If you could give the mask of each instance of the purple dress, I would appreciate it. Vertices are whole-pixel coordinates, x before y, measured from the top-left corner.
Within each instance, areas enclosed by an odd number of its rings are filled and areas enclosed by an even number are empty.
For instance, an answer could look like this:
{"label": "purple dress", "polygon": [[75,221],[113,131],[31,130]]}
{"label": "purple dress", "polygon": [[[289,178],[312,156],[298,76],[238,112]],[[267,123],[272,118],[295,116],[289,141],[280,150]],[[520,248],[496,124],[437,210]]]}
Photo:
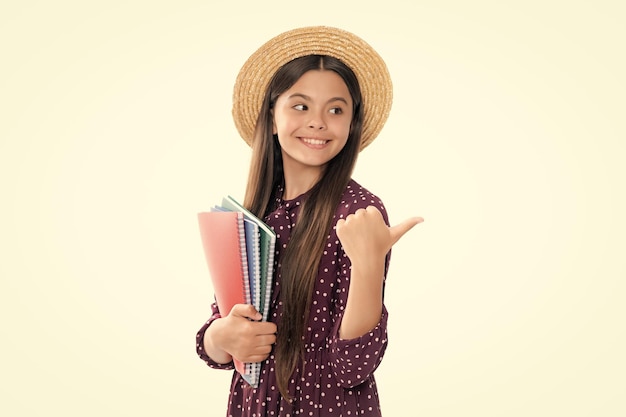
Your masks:
{"label": "purple dress", "polygon": [[[305,336],[305,364],[296,368],[289,383],[289,391],[293,399],[292,404],[283,399],[277,387],[273,351],[263,363],[259,385],[256,389],[249,386],[237,372],[233,372],[227,411],[228,417],[293,416],[380,416],[381,412],[374,374],[383,357],[387,344],[387,311],[384,306],[379,322],[371,331],[355,339],[341,340],[338,335],[344,309],[346,305],[350,279],[350,262],[343,250],[333,226],[328,235],[327,246],[321,259]],[[290,237],[290,232],[296,221],[304,194],[294,199],[286,201],[278,198],[274,210],[264,220],[277,234],[276,253],[275,257],[276,269],[269,320],[276,322],[282,313],[282,303],[280,299],[281,255]],[[372,205],[378,208],[388,225],[388,217],[382,201],[351,179],[344,192],[340,204],[336,210],[334,223],[359,209]],[[202,342],[205,331],[215,319],[221,317],[217,305],[213,303],[211,317],[197,333],[196,345],[197,353],[210,367],[220,369],[233,369],[233,363],[219,365],[203,352]],[[389,265],[389,253],[385,262],[385,276]]]}

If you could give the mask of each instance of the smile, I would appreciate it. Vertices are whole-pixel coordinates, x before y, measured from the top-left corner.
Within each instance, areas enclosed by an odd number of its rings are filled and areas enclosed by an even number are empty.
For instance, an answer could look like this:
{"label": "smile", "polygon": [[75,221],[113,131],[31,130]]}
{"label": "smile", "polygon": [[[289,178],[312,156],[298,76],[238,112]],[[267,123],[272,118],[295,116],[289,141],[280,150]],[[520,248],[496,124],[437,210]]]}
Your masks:
{"label": "smile", "polygon": [[307,138],[301,137],[300,139],[307,144],[317,146],[325,145],[325,144],[330,141],[321,139]]}

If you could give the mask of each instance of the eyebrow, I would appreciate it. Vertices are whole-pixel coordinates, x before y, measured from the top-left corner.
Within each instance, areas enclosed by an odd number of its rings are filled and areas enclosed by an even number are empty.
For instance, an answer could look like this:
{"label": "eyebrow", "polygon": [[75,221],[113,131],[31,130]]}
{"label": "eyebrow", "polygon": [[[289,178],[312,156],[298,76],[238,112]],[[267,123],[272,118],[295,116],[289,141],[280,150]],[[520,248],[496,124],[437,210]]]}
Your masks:
{"label": "eyebrow", "polygon": [[[301,93],[294,93],[287,98],[291,99],[297,97],[299,97],[303,99],[308,101],[312,101],[311,97]],[[348,103],[346,99],[342,97],[333,97],[326,102],[329,103],[336,101],[340,101],[348,105]]]}

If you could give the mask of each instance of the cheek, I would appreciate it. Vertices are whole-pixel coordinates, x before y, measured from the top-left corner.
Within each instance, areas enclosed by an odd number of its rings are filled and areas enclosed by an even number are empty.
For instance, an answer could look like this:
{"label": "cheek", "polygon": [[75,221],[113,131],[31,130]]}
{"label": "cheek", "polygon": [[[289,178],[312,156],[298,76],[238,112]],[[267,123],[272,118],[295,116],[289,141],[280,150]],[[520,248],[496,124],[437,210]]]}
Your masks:
{"label": "cheek", "polygon": [[336,121],[337,122],[336,126],[337,132],[341,132],[342,137],[344,137],[347,139],[352,129],[352,114],[350,113],[345,113],[342,118],[341,119]]}
{"label": "cheek", "polygon": [[273,118],[273,124],[275,133],[284,132],[282,133],[290,132],[297,124],[296,120],[292,117],[285,117],[279,114]]}
{"label": "cheek", "polygon": [[351,129],[351,123],[349,123],[341,122],[340,124],[339,122],[335,128],[335,130],[340,137],[347,139],[350,133]]}

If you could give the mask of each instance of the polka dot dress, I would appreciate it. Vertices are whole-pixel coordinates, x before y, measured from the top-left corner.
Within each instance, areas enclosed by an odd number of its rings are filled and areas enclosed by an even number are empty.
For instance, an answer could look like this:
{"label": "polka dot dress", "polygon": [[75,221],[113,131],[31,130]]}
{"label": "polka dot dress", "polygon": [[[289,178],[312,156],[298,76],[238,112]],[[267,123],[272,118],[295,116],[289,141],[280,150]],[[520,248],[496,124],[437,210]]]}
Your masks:
{"label": "polka dot dress", "polygon": [[[384,306],[379,323],[369,332],[355,339],[343,340],[338,337],[343,312],[346,305],[350,279],[350,261],[343,251],[333,227],[328,236],[327,245],[320,262],[318,276],[313,290],[312,303],[305,335],[305,363],[295,370],[290,381],[289,391],[294,400],[290,403],[283,399],[277,387],[273,352],[262,364],[259,387],[255,389],[249,386],[237,372],[233,372],[227,412],[227,417],[296,416],[345,416],[380,416],[381,412],[374,374],[383,357],[387,344],[387,311]],[[269,319],[275,323],[282,315],[282,304],[280,298],[281,256],[298,217],[300,206],[305,194],[292,200],[277,199],[276,208],[264,220],[277,233],[276,271]],[[379,209],[388,224],[388,218],[383,203],[375,196],[352,180],[347,187],[336,210],[334,223],[359,209],[372,205]],[[215,302],[212,306],[212,316],[198,332],[196,347],[198,355],[212,368],[223,369],[233,369],[233,364],[217,364],[203,352],[202,343],[204,333],[213,320],[221,317]],[[388,254],[385,272],[390,258]]]}

